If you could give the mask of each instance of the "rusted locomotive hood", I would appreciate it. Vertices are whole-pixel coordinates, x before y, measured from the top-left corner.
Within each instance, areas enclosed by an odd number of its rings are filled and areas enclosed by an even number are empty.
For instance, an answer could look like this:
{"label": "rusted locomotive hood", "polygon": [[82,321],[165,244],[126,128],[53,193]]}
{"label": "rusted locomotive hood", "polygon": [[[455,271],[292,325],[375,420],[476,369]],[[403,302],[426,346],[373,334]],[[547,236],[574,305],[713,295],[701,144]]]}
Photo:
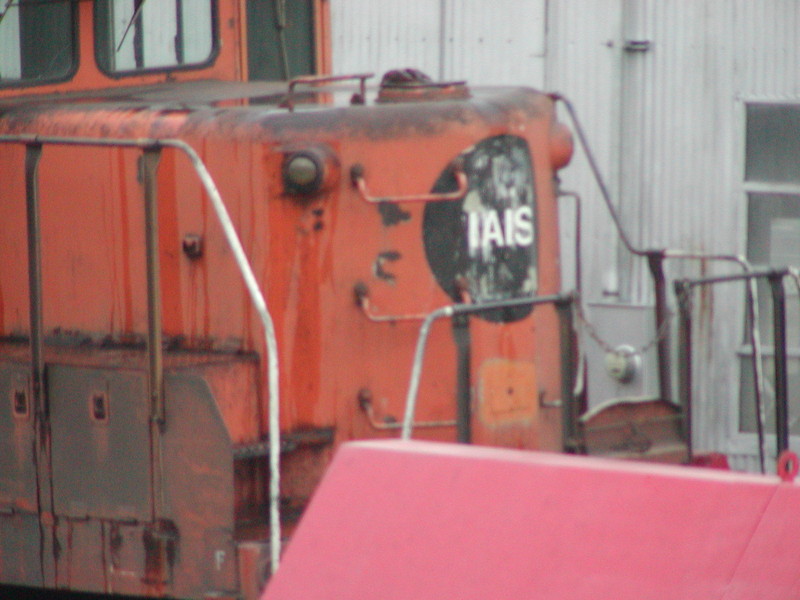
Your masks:
{"label": "rusted locomotive hood", "polygon": [[[560,330],[555,311],[530,309],[534,293],[551,303],[560,288],[555,170],[570,157],[569,134],[555,120],[552,97],[524,88],[469,90],[462,83],[420,83],[416,76],[391,88],[314,84],[292,93],[286,83],[181,83],[0,101],[0,161],[3,171],[0,322],[6,334],[32,342],[0,357],[0,396],[11,400],[0,414],[0,452],[12,458],[0,466],[0,578],[28,585],[155,596],[208,597],[256,597],[268,557],[303,509],[337,445],[346,440],[379,437],[398,429],[409,372],[416,370],[413,355],[421,319],[457,302],[484,315],[430,330],[425,375],[414,384],[424,401],[412,422],[430,437],[518,447],[559,449],[561,376],[554,360]],[[255,309],[250,278],[260,287]]]}
{"label": "rusted locomotive hood", "polygon": [[29,133],[34,129],[40,134],[45,130],[59,136],[144,137],[164,137],[194,135],[234,137],[254,140],[324,131],[376,139],[385,139],[412,132],[418,135],[435,134],[448,125],[481,122],[490,127],[522,126],[529,118],[552,112],[552,103],[548,96],[526,88],[487,88],[472,90],[470,99],[436,99],[424,101],[425,110],[420,110],[420,101],[377,105],[375,89],[367,92],[366,105],[351,105],[351,88],[321,86],[297,95],[292,109],[286,107],[287,87],[285,83],[267,82],[241,83],[206,81],[92,92],[0,100],[0,132],[7,134]]}

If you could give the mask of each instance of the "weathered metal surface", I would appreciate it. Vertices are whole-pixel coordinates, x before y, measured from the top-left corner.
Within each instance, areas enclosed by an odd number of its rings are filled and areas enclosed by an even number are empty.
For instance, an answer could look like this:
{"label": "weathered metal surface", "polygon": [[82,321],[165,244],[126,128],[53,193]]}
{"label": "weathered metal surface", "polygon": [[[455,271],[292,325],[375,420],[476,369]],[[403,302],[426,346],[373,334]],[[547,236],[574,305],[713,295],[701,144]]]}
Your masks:
{"label": "weathered metal surface", "polygon": [[[547,62],[535,84],[562,91],[576,102],[632,237],[647,247],[671,246],[740,254],[744,251],[745,200],[742,190],[743,103],[749,100],[795,102],[798,96],[797,4],[780,0],[758,4],[720,0],[691,4],[678,1],[626,2],[620,0],[541,4],[519,1],[503,11],[496,2],[390,2],[375,6],[367,2],[342,0],[334,5],[336,65],[344,70],[413,64],[445,77],[464,75],[446,69],[454,60],[469,65],[470,83],[490,82],[505,68],[531,68],[533,62]],[[742,340],[742,293],[708,297],[699,308],[716,341],[696,340],[700,371],[696,380],[697,394],[707,399],[697,409],[696,445],[733,452],[737,466],[753,470],[754,435],[737,433],[739,372],[735,350]],[[581,160],[563,176],[566,185],[585,194],[584,229],[592,241],[584,244],[584,290],[591,301],[650,302],[653,293],[645,263],[633,263],[618,249],[612,225],[599,203]],[[694,272],[696,267],[671,263],[669,275]],[[499,60],[491,50],[505,45],[506,60]],[[528,33],[524,39],[507,34],[520,26]],[[526,49],[536,44],[544,51],[532,58]],[[485,28],[492,29],[492,40],[478,34]],[[482,52],[463,52],[471,43]],[[516,19],[503,19],[512,10]]]}
{"label": "weathered metal surface", "polygon": [[[265,280],[283,340],[285,430],[336,426],[337,440],[376,435],[352,404],[357,390],[369,384],[386,402],[387,411],[399,415],[416,332],[416,323],[373,323],[352,303],[352,285],[369,280],[371,297],[389,314],[420,313],[452,301],[430,274],[422,236],[424,205],[402,205],[404,218],[390,220],[361,199],[345,177],[303,200],[283,193],[283,148],[325,144],[344,167],[364,163],[376,193],[403,197],[426,189],[437,193],[436,180],[452,161],[478,139],[501,139],[510,130],[535,168],[521,165],[530,220],[512,218],[504,228],[489,227],[478,246],[520,247],[526,257],[520,289],[502,289],[499,297],[557,290],[554,229],[555,207],[552,190],[551,146],[566,141],[554,133],[550,100],[526,91],[513,91],[487,101],[442,102],[421,113],[418,107],[349,107],[329,114],[323,110],[291,116],[252,109],[138,113],[134,119],[125,104],[86,111],[75,105],[6,110],[6,130],[78,135],[182,135],[199,146],[226,199],[260,279]],[[166,393],[163,402],[144,402],[147,376],[139,355],[138,391],[117,390],[112,384],[68,391],[82,380],[77,367],[53,366],[52,390],[60,400],[53,419],[55,517],[71,518],[69,531],[54,522],[43,560],[52,566],[45,582],[98,590],[122,589],[155,595],[207,589],[236,590],[234,515],[251,516],[254,510],[234,510],[236,494],[259,509],[262,497],[244,491],[266,484],[258,469],[234,469],[233,445],[260,441],[266,429],[266,411],[252,388],[242,403],[229,383],[208,400],[208,413],[198,410],[203,386],[186,393],[184,401]],[[136,156],[132,150],[47,147],[40,166],[43,293],[43,327],[52,342],[98,345],[141,343],[148,331],[145,259],[139,251],[146,237]],[[163,149],[159,171],[159,249],[162,323],[166,346],[197,351],[247,351],[260,349],[258,327],[218,229],[207,220],[199,188],[187,166],[171,150]],[[494,322],[474,322],[472,366],[498,357],[550,365],[558,329],[552,311],[537,311]],[[559,426],[546,409],[531,411],[514,427],[480,427],[475,438],[485,442],[560,447]],[[293,512],[303,508],[329,457],[324,450],[300,453],[287,461],[284,495]],[[95,519],[108,520],[129,533],[113,537],[119,566],[106,580],[71,570],[83,557],[92,565],[109,534]],[[442,391],[441,375],[421,379],[421,393],[434,398],[420,420],[451,420],[456,411],[454,397]],[[454,346],[446,330],[433,330],[431,362],[456,382]],[[557,397],[560,383],[557,370],[541,367],[538,379],[523,386],[526,395]],[[24,308],[10,295],[0,318],[5,332],[25,331]],[[187,257],[181,247],[189,235],[203,238],[203,254]],[[75,210],[82,213],[77,236],[63,236],[62,225]],[[162,430],[149,422],[153,406],[164,406],[166,427]],[[474,170],[470,184],[482,190],[494,171]],[[482,282],[469,295],[492,298],[494,281]],[[130,363],[100,353],[102,367],[131,367]],[[202,420],[218,412],[216,441]],[[63,189],[59,174],[67,167],[77,184]],[[265,524],[253,523],[238,530],[262,536]],[[13,223],[22,208],[9,201],[4,208]],[[13,152],[2,149],[10,173],[18,163]],[[15,272],[2,272],[0,285],[11,286]],[[517,185],[502,179],[502,168],[491,186]],[[414,151],[421,143],[436,150],[426,156]],[[374,268],[374,256],[384,256],[383,274]],[[124,372],[111,371],[107,382],[121,381]],[[179,455],[190,461],[175,469],[172,465]],[[268,203],[253,190],[269,190]],[[515,200],[498,192],[513,210]],[[452,440],[452,430],[434,433]],[[194,432],[204,430],[201,447]],[[534,198],[537,230],[533,237]],[[134,539],[139,550],[127,549]]]}
{"label": "weathered metal surface", "polygon": [[13,362],[2,362],[0,366],[0,397],[3,403],[0,412],[0,512],[10,514],[19,509],[33,514],[38,508],[34,443],[35,437],[33,407],[30,386],[30,369],[25,365]]}
{"label": "weathered metal surface", "polygon": [[[149,409],[147,401],[147,374],[115,369],[91,369],[52,365],[48,368],[48,394],[51,401],[51,414],[54,510],[56,514],[77,519],[92,518],[143,521],[149,520],[151,495],[149,448]],[[98,418],[98,403],[102,397],[106,400],[105,418]]]}
{"label": "weathered metal surface", "polygon": [[2,556],[2,584],[37,586],[45,586],[45,571],[42,566],[41,558],[42,552],[42,529],[39,516],[36,512],[18,511],[11,512],[4,510],[0,513],[0,556]]}
{"label": "weathered metal surface", "polygon": [[[47,349],[48,393],[52,403],[54,512],[37,515],[34,462],[29,457],[33,432],[19,454],[8,448],[14,462],[11,474],[3,473],[0,512],[0,568],[5,583],[122,593],[195,597],[214,590],[233,593],[237,589],[236,542],[249,532],[236,524],[244,516],[237,503],[256,501],[250,512],[264,509],[263,499],[247,497],[240,490],[264,485],[265,468],[257,474],[235,470],[232,430],[239,443],[253,443],[258,433],[257,363],[253,359],[199,354],[165,355],[169,425],[161,439],[161,463],[151,463],[146,354],[141,351],[82,348]],[[27,381],[25,367],[9,362],[2,364],[3,382]],[[3,354],[16,360],[26,355],[24,346],[3,346]],[[328,458],[319,459],[316,474],[305,478],[306,487],[313,486]],[[157,499],[151,494],[151,476],[158,480],[163,496]],[[7,414],[11,414],[13,394],[8,394]],[[16,467],[28,470],[27,478]],[[10,441],[21,437],[11,432]],[[101,409],[96,399],[105,399]]]}
{"label": "weathered metal surface", "polygon": [[618,458],[630,458],[660,462],[685,463],[691,458],[683,433],[682,422],[683,415],[680,408],[670,402],[654,399],[627,400],[621,399],[599,406],[594,410],[584,415],[581,420],[583,442],[588,454]]}
{"label": "weathered metal surface", "polygon": [[[529,147],[523,138],[504,134],[483,140],[458,157],[470,179],[469,191],[456,200],[427,204],[423,219],[423,236],[428,264],[442,289],[457,303],[467,298],[474,303],[536,295],[538,275],[536,203]],[[516,310],[498,311],[478,316],[493,321],[509,322],[523,318],[531,311],[531,307],[522,307]],[[448,169],[440,175],[434,187],[438,192],[452,188],[454,175]]]}
{"label": "weathered metal surface", "polygon": [[517,421],[536,420],[538,411],[537,375],[534,363],[504,359],[489,359],[480,366],[478,398],[480,420],[487,426],[494,427]]}
{"label": "weathered metal surface", "polygon": [[[204,242],[204,258],[187,262],[175,261],[170,250],[165,250],[162,259],[164,271],[164,295],[170,298],[164,312],[165,334],[183,345],[224,347],[238,338],[242,339],[245,348],[252,346],[254,334],[244,324],[238,304],[228,291],[239,287],[234,273],[218,268],[223,265],[217,231],[192,214],[190,205],[180,206],[168,194],[162,201],[162,209],[184,220],[176,232],[168,217],[163,242],[167,248],[173,247],[173,235],[183,239],[185,234],[203,235]],[[341,124],[323,128],[314,135],[316,143],[329,137],[331,146],[342,148],[339,160],[345,165],[355,162],[348,158],[341,141],[334,141],[334,137],[343,134],[358,136],[360,131],[370,137],[373,131],[383,130],[382,138],[390,134],[397,137],[382,151],[379,146],[383,141],[377,139],[361,151],[355,146],[347,151],[351,157],[354,152],[368,158],[373,164],[369,171],[383,178],[390,177],[392,181],[374,180],[378,190],[405,193],[417,193],[421,186],[415,182],[404,181],[380,166],[398,146],[411,151],[419,143],[430,144],[434,138],[444,161],[432,160],[428,157],[404,154],[402,172],[416,172],[420,181],[433,181],[434,174],[463,150],[463,145],[454,138],[452,142],[447,141],[448,132],[462,126],[463,119],[476,118],[469,126],[477,137],[506,121],[506,127],[514,127],[520,116],[500,118],[498,108],[507,102],[509,108],[519,100],[531,117],[545,117],[547,103],[530,94],[514,92],[495,103],[492,116],[485,122],[481,113],[467,107],[457,109],[458,120],[451,120],[450,113],[439,114],[439,107],[434,106],[422,116],[417,108],[394,107],[384,116],[370,108],[346,109],[353,120],[346,125],[338,112],[336,118]],[[376,215],[364,213],[370,208],[354,205],[346,210],[351,213],[346,221],[338,217],[338,212],[344,208],[331,201],[335,196],[333,191],[303,204],[295,203],[290,199],[255,205],[251,209],[251,218],[241,223],[243,238],[253,240],[254,231],[270,229],[268,223],[288,218],[295,220],[303,233],[297,237],[287,228],[288,238],[273,232],[271,245],[276,264],[289,265],[298,260],[310,266],[308,259],[333,243],[337,245],[337,251],[346,256],[354,251],[346,244],[349,239],[368,239],[364,226],[351,226],[355,223],[374,223],[381,227]],[[111,336],[121,337],[128,328],[141,329],[132,318],[141,318],[143,308],[138,299],[122,284],[137,281],[141,269],[134,256],[115,240],[134,240],[140,237],[135,188],[126,193],[125,210],[116,221],[116,232],[111,236],[104,234],[106,244],[115,249],[110,254],[119,266],[109,265],[107,261],[99,261],[103,253],[93,256],[85,250],[81,250],[93,266],[85,272],[107,273],[104,279],[113,283],[110,295],[98,294],[96,290],[90,295],[80,289],[73,292],[71,284],[68,293],[87,308],[80,319],[70,316],[65,308],[55,307],[56,315],[50,317],[52,323],[60,323],[63,329],[90,331],[103,330],[103,323],[92,324],[86,321],[89,315],[111,315],[118,333]],[[168,131],[174,133],[180,132],[185,121],[188,135],[198,135],[202,130],[211,133],[217,128],[213,138],[221,145],[217,151],[210,152],[207,158],[212,169],[220,175],[222,187],[232,199],[240,198],[240,203],[247,193],[237,181],[260,180],[265,176],[252,170],[235,177],[224,165],[223,157],[235,153],[246,155],[253,153],[253,160],[240,162],[241,167],[252,169],[263,159],[266,165],[277,164],[262,148],[244,142],[224,142],[216,136],[229,133],[249,137],[253,134],[248,126],[254,116],[265,125],[272,121],[285,121],[286,115],[271,116],[255,110],[215,113],[221,119],[214,121],[208,112],[201,121],[202,110],[187,119],[182,115],[152,115],[154,121],[138,132]],[[419,255],[420,244],[415,232],[419,222],[414,214],[423,209],[409,206],[403,209],[410,217],[382,235],[378,228],[372,236],[386,240],[377,246],[375,255],[389,252],[401,254],[403,258],[392,263],[390,273],[397,279],[394,289],[385,287],[379,277],[373,286],[375,301],[388,313],[402,314],[413,308],[415,313],[436,305],[435,294],[425,293],[430,299],[418,303],[419,296],[409,284],[418,278],[416,265],[425,264]],[[276,298],[277,306],[290,307],[289,315],[294,314],[298,301],[310,302],[303,310],[305,323],[313,323],[311,315],[321,310],[312,298],[325,290],[314,283],[313,271],[306,266],[299,276],[308,282],[293,288],[304,293]],[[182,165],[173,157],[165,155],[162,163],[163,177],[175,177],[175,183],[163,183],[167,189],[174,188],[187,198],[195,197],[196,190]],[[125,151],[86,151],[87,156],[100,163],[111,159],[113,178],[131,185],[132,167]],[[350,260],[343,260],[331,270],[336,280],[359,279],[371,280],[372,265],[359,267],[365,253],[359,252]],[[129,128],[133,124],[125,111],[108,113],[101,111],[87,119],[83,114],[82,123],[91,134],[97,124],[114,115],[114,119],[102,127],[106,134],[114,133],[109,123],[117,123],[121,132],[134,133]],[[52,274],[58,271],[64,257],[75,251],[58,242],[51,242],[50,255],[44,259]],[[74,122],[70,127],[73,133],[78,132],[78,121],[72,118],[74,108],[62,113],[42,115],[43,122]],[[553,287],[553,277],[556,273],[553,262],[543,259],[540,286]],[[100,225],[104,219],[96,208],[86,205],[84,213],[87,224],[94,222],[94,230],[101,231],[108,228]],[[316,111],[313,117],[303,114],[296,117],[306,132],[303,137],[312,133],[308,121],[321,122],[324,113]],[[539,247],[552,247],[554,240],[551,228],[543,227]],[[349,314],[350,300],[344,297],[332,305],[337,307],[334,311],[341,315]],[[537,174],[536,185],[545,191],[549,186],[548,169],[543,167],[541,174]],[[544,211],[539,219],[553,219],[554,209],[549,202],[543,201],[537,210]],[[272,287],[276,291],[286,284],[281,282],[288,274],[284,267],[274,271],[279,278]],[[104,184],[95,188],[94,197],[111,198]],[[311,370],[298,375],[305,380],[314,369],[313,353],[305,363]],[[85,205],[88,190],[74,197],[75,206]],[[52,148],[51,160],[59,160],[58,156],[66,157],[68,151]],[[49,222],[49,239],[57,239],[53,229],[53,216],[44,219]],[[213,269],[216,285],[208,287],[209,268]],[[266,255],[255,260],[262,270],[266,268]],[[538,140],[530,152],[538,157],[540,145]],[[256,127],[259,137],[266,139],[264,127]],[[207,294],[196,294],[198,284],[207,289]],[[88,167],[80,179],[92,180]],[[300,128],[287,132],[286,136],[299,133]],[[413,336],[413,326],[406,328],[407,332]],[[82,165],[76,165],[72,171],[83,169]],[[114,272],[130,274],[122,278]],[[296,145],[301,142],[287,136]],[[107,301],[113,299],[118,308]],[[233,212],[241,210],[234,205]],[[120,220],[123,213],[128,219]],[[65,131],[60,124],[57,130]],[[374,335],[383,335],[376,330]]]}
{"label": "weathered metal surface", "polygon": [[[0,532],[15,536],[34,532],[32,545],[0,543],[1,581],[105,592],[185,597],[254,595],[269,569],[267,536],[279,528],[266,520],[270,458],[266,394],[279,379],[263,373],[265,351],[259,319],[207,197],[210,193],[180,151],[149,140],[176,139],[193,147],[215,182],[274,319],[280,357],[283,523],[289,535],[337,445],[348,439],[380,436],[356,405],[359,390],[370,389],[383,414],[401,415],[419,324],[417,318],[456,300],[471,302],[559,292],[554,175],[572,153],[568,134],[556,124],[552,98],[527,89],[476,90],[456,84],[378,104],[376,89],[336,81],[318,82],[291,95],[292,110],[283,107],[287,85],[189,80],[202,77],[240,80],[240,18],[227,3],[219,14],[226,41],[214,66],[177,74],[174,83],[155,73],[111,83],[83,64],[71,84],[44,86],[24,95],[0,92],[0,269],[0,337],[33,340],[41,349],[42,395],[52,400],[51,416],[11,388],[0,428],[17,431],[27,409],[38,421],[30,424],[32,457],[13,446],[14,457],[39,467],[0,464],[0,476],[15,479],[0,492],[13,499],[0,505]],[[471,319],[455,345],[450,323],[433,326],[418,390],[427,400],[419,421],[452,423],[458,407],[460,436],[486,443],[560,449],[558,326],[554,309],[543,307]],[[512,370],[514,420],[482,425],[476,393],[482,366],[499,360],[526,367]],[[25,198],[37,199],[39,302],[30,303],[25,265],[19,254],[27,245]],[[441,232],[424,224],[435,203],[461,202],[466,193],[471,203]],[[0,378],[17,363],[27,378],[32,362],[25,345],[0,345]],[[491,403],[502,412],[508,403],[503,369],[490,378]],[[397,202],[370,204],[347,174],[362,164],[371,195]],[[63,138],[128,139],[127,147],[68,145]],[[427,428],[422,436],[454,440],[453,427]],[[473,253],[443,277],[434,266]],[[461,156],[464,170],[449,190],[453,162]],[[89,9],[78,5],[83,32],[91,32]],[[439,244],[451,254],[430,262],[427,251]],[[15,135],[38,147],[26,159]],[[296,172],[286,166],[297,156],[306,158]],[[353,289],[367,290],[355,304]],[[31,480],[39,491],[31,503]]]}
{"label": "weathered metal surface", "polygon": [[[777,478],[549,454],[416,442],[359,442],[341,448],[294,537],[282,565],[268,586],[262,600],[281,600],[341,597],[355,600],[374,598],[377,590],[384,599],[490,598],[495,597],[567,600],[594,597],[626,599],[657,598],[781,599],[795,595],[800,587],[797,552],[800,528],[793,516],[800,507],[800,486]],[[775,548],[785,551],[776,561]]]}

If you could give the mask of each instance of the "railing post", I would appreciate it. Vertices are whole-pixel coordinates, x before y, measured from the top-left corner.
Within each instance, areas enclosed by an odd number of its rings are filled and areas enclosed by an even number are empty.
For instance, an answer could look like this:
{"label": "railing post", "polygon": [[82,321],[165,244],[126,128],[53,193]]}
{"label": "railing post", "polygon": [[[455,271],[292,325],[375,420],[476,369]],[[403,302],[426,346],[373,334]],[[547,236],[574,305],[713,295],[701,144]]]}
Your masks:
{"label": "railing post", "polygon": [[678,396],[682,411],[683,423],[683,429],[682,433],[687,445],[687,454],[690,460],[692,456],[692,341],[692,304],[691,300],[692,286],[684,281],[676,281],[674,284],[679,310],[678,335]]}
{"label": "railing post", "polygon": [[157,183],[157,171],[161,155],[161,147],[155,145],[143,148],[142,165],[144,188],[146,256],[148,325],[147,339],[148,361],[148,386],[151,415],[152,420],[163,426],[165,420],[163,362],[162,312],[161,301]]}
{"label": "railing post", "polygon": [[43,583],[50,585],[57,581],[58,564],[49,563],[45,557],[47,547],[55,550],[57,543],[55,529],[49,523],[52,519],[54,504],[52,489],[52,452],[44,354],[43,305],[41,235],[38,176],[38,168],[42,153],[42,143],[25,143],[25,175],[28,261],[30,340],[31,362],[31,391],[34,416],[34,433],[36,442],[33,449],[37,482],[37,509],[40,522],[39,531],[40,570]]}
{"label": "railing post", "polygon": [[562,447],[565,452],[578,454],[585,453],[585,446],[579,430],[579,421],[581,409],[574,394],[574,388],[577,370],[583,366],[576,364],[576,358],[575,335],[573,317],[573,298],[567,298],[554,303],[559,317],[560,333],[561,389],[562,433]]}
{"label": "railing post", "polygon": [[774,376],[777,456],[789,448],[789,427],[788,423],[787,382],[786,335],[786,311],[785,292],[783,284],[784,273],[774,272],[767,276],[771,290],[773,303],[774,353]]}
{"label": "railing post", "polygon": [[148,394],[150,413],[150,452],[151,518],[155,527],[163,513],[162,491],[163,481],[161,447],[160,437],[165,423],[162,315],[160,273],[157,171],[161,156],[161,147],[157,145],[144,146],[141,161],[141,166],[144,194],[147,298],[148,328],[147,335],[148,373]]}
{"label": "railing post", "polygon": [[44,378],[43,337],[42,263],[41,254],[41,235],[39,209],[38,168],[42,152],[42,144],[29,142],[26,146],[25,165],[25,172],[27,223],[30,326],[31,368],[33,405],[39,419],[47,419],[49,413]]}
{"label": "railing post", "polygon": [[472,442],[471,380],[471,344],[470,319],[469,315],[458,315],[453,317],[452,322],[453,335],[455,341],[457,357],[456,421],[457,442],[468,444]]}
{"label": "railing post", "polygon": [[669,313],[666,294],[666,283],[663,269],[664,251],[647,252],[648,264],[654,280],[655,292],[655,330],[658,337],[657,343],[658,359],[659,385],[661,401],[672,402],[672,389],[670,359],[670,345],[668,325]]}

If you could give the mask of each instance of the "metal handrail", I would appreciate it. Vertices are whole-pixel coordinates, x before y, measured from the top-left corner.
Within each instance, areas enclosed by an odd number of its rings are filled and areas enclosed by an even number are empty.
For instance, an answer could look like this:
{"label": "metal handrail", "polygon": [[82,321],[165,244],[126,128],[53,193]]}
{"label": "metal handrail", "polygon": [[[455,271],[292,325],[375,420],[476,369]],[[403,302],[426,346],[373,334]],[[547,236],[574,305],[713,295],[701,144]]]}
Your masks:
{"label": "metal handrail", "polygon": [[[692,383],[691,346],[691,292],[695,287],[740,281],[752,283],[758,278],[767,279],[770,285],[773,305],[774,357],[775,399],[777,456],[789,448],[789,443],[787,355],[786,357],[786,319],[785,292],[783,288],[783,281],[787,276],[796,280],[797,274],[793,268],[759,270],[744,273],[691,279],[682,279],[674,282],[675,292],[679,302],[682,343],[679,349],[683,355],[679,367],[681,394],[686,413],[686,423],[687,435],[691,438],[691,387]],[[759,438],[759,454],[762,473],[764,470],[763,433],[763,417],[759,400],[759,383],[756,379],[756,416]],[[748,294],[748,303],[754,303],[753,296]],[[754,355],[760,350],[753,346]],[[758,323],[752,323],[753,328],[758,327]]]}
{"label": "metal handrail", "polygon": [[352,80],[359,80],[359,90],[357,98],[359,103],[364,104],[366,96],[366,80],[373,77],[375,73],[369,72],[340,75],[321,75],[317,76],[311,75],[296,77],[289,82],[288,91],[282,105],[286,107],[291,111],[294,110],[295,102],[295,88],[300,85],[305,85],[314,86],[329,83],[335,83]]}
{"label": "metal handrail", "polygon": [[105,139],[74,137],[42,136],[31,134],[0,135],[0,143],[24,144],[30,146],[57,145],[140,148],[144,150],[156,150],[166,147],[181,151],[186,155],[193,167],[211,202],[226,239],[242,276],[252,302],[261,320],[265,335],[269,402],[270,478],[270,542],[273,573],[279,564],[281,539],[279,498],[280,470],[279,388],[278,383],[279,372],[277,346],[274,324],[263,295],[237,233],[217,187],[201,158],[190,145],[178,139],[132,138],[128,139],[112,138]]}
{"label": "metal handrail", "polygon": [[[745,273],[752,272],[752,267],[743,256],[685,251],[667,248],[659,249],[646,249],[634,245],[624,228],[617,210],[614,206],[608,189],[575,108],[570,100],[560,93],[548,94],[553,101],[563,103],[571,120],[595,181],[622,243],[631,254],[648,259],[649,267],[654,280],[655,291],[656,331],[660,330],[665,325],[669,315],[669,311],[666,301],[663,261],[668,259],[733,262],[740,266]],[[749,334],[754,350],[754,371],[756,402],[760,406],[763,393],[763,375],[761,366],[759,334],[757,326],[757,292],[755,280],[751,279],[747,290],[751,324]],[[671,400],[670,367],[671,346],[668,329],[658,342],[658,357],[659,383],[662,399]],[[758,429],[761,467],[763,472],[763,427],[759,418]]]}
{"label": "metal handrail", "polygon": [[456,190],[444,192],[431,192],[406,195],[372,196],[368,188],[365,178],[363,165],[359,163],[352,166],[350,174],[352,183],[363,200],[371,204],[392,203],[397,203],[453,201],[462,200],[469,190],[469,179],[463,168],[461,161],[457,160],[452,163],[452,173],[456,183]]}
{"label": "metal handrail", "polygon": [[519,298],[486,302],[481,304],[457,304],[444,306],[429,313],[425,318],[421,326],[414,356],[405,407],[403,423],[401,433],[401,439],[409,441],[412,432],[418,392],[427,339],[433,322],[441,318],[447,318],[459,315],[466,315],[500,309],[520,307],[551,303],[556,304],[565,304],[574,300],[571,295],[558,294],[545,296]]}

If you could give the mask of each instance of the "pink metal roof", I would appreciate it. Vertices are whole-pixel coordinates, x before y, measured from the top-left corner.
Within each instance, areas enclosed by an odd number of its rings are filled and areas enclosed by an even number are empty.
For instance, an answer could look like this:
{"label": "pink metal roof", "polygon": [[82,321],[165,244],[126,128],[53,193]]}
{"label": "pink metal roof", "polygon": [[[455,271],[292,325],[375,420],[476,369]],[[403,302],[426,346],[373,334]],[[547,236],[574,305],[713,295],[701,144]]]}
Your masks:
{"label": "pink metal roof", "polygon": [[646,465],[570,456],[419,442],[357,442],[341,448],[314,498],[262,600],[319,599],[442,600],[533,599],[540,600],[747,599],[800,598],[800,487],[778,479],[685,467]]}

